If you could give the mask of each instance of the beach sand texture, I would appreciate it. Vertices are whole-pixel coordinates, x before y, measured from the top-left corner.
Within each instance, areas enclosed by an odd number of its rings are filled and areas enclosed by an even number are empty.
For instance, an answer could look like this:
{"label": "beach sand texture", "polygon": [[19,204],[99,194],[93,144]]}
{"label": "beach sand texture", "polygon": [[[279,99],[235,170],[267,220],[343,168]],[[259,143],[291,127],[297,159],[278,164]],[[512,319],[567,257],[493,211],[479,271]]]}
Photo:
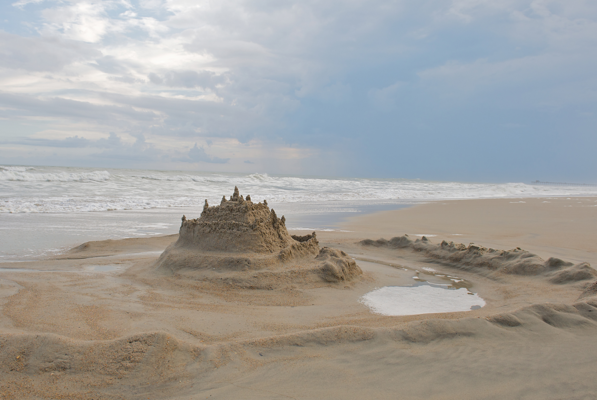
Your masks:
{"label": "beach sand texture", "polygon": [[[318,232],[316,236],[293,237],[281,228],[282,219],[264,207],[248,224],[259,220],[272,238],[268,251],[257,251],[256,236],[241,249],[202,248],[203,256],[188,239],[209,218],[183,221],[182,230],[191,235],[89,242],[58,256],[35,262],[3,263],[0,272],[0,399],[192,399],[215,398],[262,399],[430,398],[437,399],[591,399],[597,397],[597,291],[595,266],[597,261],[597,198],[552,198],[437,202],[349,219],[342,227],[343,232]],[[450,277],[485,300],[486,306],[466,312],[396,316],[375,315],[359,299],[378,287],[412,285],[414,276],[431,283],[444,283]],[[231,256],[240,261],[235,269],[226,269],[220,259]],[[226,245],[230,240],[219,227],[213,234]],[[336,279],[329,279],[329,263],[336,265]],[[283,258],[292,245],[298,246],[292,257]],[[326,247],[337,249],[317,260]],[[213,255],[211,262],[202,264],[205,255]],[[209,207],[206,214],[222,211]],[[252,263],[261,256],[263,263]]]}

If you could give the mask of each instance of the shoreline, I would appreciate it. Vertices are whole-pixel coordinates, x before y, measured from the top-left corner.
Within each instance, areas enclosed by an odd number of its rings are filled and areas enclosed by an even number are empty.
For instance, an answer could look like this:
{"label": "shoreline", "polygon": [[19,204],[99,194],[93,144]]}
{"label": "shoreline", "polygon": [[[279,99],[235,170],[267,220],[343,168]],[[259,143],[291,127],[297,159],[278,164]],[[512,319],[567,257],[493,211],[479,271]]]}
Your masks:
{"label": "shoreline", "polygon": [[[190,207],[137,210],[104,211],[97,213],[76,212],[72,213],[25,213],[0,215],[12,233],[0,248],[0,263],[18,261],[35,261],[54,254],[58,254],[88,240],[117,239],[152,237],[177,233],[180,216],[184,214],[199,215],[201,210],[197,207]],[[337,202],[282,203],[273,205],[281,215],[286,215],[290,222],[289,228],[298,231],[331,231],[362,229],[371,234],[381,233],[387,235],[403,234],[426,235],[431,238],[436,237],[442,240],[460,240],[458,236],[468,243],[481,239],[504,246],[517,246],[516,239],[521,240],[523,245],[527,246],[527,238],[511,233],[512,237],[518,238],[508,242],[490,237],[478,229],[468,234],[458,233],[462,219],[458,217],[450,219],[440,215],[433,206],[429,208],[442,220],[443,227],[440,231],[428,225],[428,229],[413,229],[414,218],[420,218],[415,211],[410,218],[406,217],[396,220],[401,223],[406,223],[408,230],[390,229],[386,217],[390,220],[394,219],[392,212],[406,208],[419,208],[427,205],[448,204],[493,204],[529,202],[536,203],[559,203],[568,201],[566,197],[548,197],[481,199],[433,200],[354,202]],[[89,221],[97,221],[97,232],[91,231],[81,237],[73,236],[64,240],[53,239],[55,242],[32,244],[37,249],[31,254],[24,254],[7,253],[8,249],[19,248],[19,243],[32,242],[29,236],[32,232],[38,235],[57,238],[68,233],[61,233],[59,228],[48,234],[38,231],[47,223],[57,228],[60,218],[68,223],[62,230],[76,231],[78,226],[84,226]],[[376,222],[371,229],[362,224],[351,226],[351,221],[357,221],[370,215],[386,212],[375,217]],[[597,197],[572,197],[570,202],[595,203]],[[469,212],[463,207],[452,207],[456,213]],[[123,221],[127,227],[114,225]],[[587,235],[596,233],[585,228]],[[124,229],[133,232],[131,235],[124,233]],[[36,226],[41,218],[41,227]],[[447,227],[448,222],[453,228]]]}

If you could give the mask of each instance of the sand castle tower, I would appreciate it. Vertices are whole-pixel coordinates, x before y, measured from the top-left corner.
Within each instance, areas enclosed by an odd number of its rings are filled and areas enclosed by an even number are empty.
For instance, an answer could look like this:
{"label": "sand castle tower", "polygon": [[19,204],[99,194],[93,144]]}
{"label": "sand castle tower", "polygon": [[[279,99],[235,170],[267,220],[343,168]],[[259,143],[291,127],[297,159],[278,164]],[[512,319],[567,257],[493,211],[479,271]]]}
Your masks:
{"label": "sand castle tower", "polygon": [[158,269],[164,272],[178,274],[184,271],[185,276],[204,277],[215,272],[223,273],[267,270],[269,279],[292,276],[307,280],[315,278],[329,282],[334,282],[350,280],[363,273],[352,259],[342,251],[325,247],[321,249],[315,233],[303,236],[290,235],[287,230],[284,216],[278,218],[274,210],[269,208],[267,201],[253,203],[249,195],[244,199],[236,186],[233,194],[228,200],[224,196],[218,206],[210,206],[206,200],[201,216],[195,219],[188,219],[183,215],[178,240],[166,249],[157,262]]}

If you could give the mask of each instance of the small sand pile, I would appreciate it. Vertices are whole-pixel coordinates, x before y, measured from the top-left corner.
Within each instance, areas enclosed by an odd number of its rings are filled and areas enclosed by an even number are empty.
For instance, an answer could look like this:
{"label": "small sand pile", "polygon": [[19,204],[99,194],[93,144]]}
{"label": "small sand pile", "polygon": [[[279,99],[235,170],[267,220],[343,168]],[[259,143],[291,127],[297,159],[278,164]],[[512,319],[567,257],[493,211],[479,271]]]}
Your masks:
{"label": "small sand pile", "polygon": [[304,283],[349,281],[362,274],[361,268],[347,254],[341,251],[324,247],[321,250],[315,232],[309,235],[301,236],[290,235],[287,230],[284,216],[278,218],[274,210],[269,208],[267,201],[254,203],[248,195],[245,199],[235,186],[234,194],[228,199],[223,197],[220,205],[210,207],[206,199],[200,218],[188,219],[183,215],[178,240],[167,248],[157,261],[158,271],[195,278],[221,281],[247,288],[270,288],[283,283]]}
{"label": "small sand pile", "polygon": [[443,241],[439,244],[434,244],[425,237],[413,241],[408,235],[397,237],[388,240],[384,239],[374,240],[369,239],[358,242],[362,245],[398,249],[407,249],[419,252],[425,256],[460,269],[478,272],[484,271],[488,273],[500,273],[531,276],[544,275],[548,276],[551,283],[558,284],[572,283],[597,278],[597,272],[587,263],[581,263],[576,265],[554,257],[544,260],[537,255],[520,248],[509,250],[499,250],[471,244],[467,246],[463,244]]}

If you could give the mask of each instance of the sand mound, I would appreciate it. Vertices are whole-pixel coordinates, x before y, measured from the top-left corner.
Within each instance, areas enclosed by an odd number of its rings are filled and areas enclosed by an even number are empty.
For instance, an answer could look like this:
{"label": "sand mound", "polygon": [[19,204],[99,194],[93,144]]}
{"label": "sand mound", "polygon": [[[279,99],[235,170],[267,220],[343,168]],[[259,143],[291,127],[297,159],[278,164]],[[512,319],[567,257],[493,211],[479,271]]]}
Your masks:
{"label": "sand mound", "polygon": [[421,253],[442,263],[461,269],[479,272],[483,271],[520,275],[534,276],[544,274],[552,274],[551,282],[559,284],[591,279],[597,276],[597,272],[587,263],[582,263],[577,265],[552,257],[546,261],[534,254],[519,248],[508,250],[498,250],[472,244],[467,245],[443,241],[439,244],[433,244],[425,237],[413,241],[407,235],[399,237],[395,237],[390,240],[383,239],[375,240],[364,240],[358,243],[365,246],[383,247],[397,249],[409,249]]}
{"label": "sand mound", "polygon": [[361,268],[344,252],[326,248],[320,249],[315,232],[309,235],[299,236],[290,235],[286,228],[284,215],[279,219],[274,210],[269,208],[265,200],[261,203],[253,203],[249,195],[244,199],[235,186],[234,193],[228,200],[224,197],[219,205],[211,207],[206,203],[199,219],[187,219],[183,216],[178,240],[167,248],[157,262],[158,271],[166,273],[229,284],[237,287],[270,289],[277,285],[293,283],[313,283],[349,281],[362,274]]}
{"label": "sand mound", "polygon": [[580,296],[581,299],[584,298],[588,297],[597,296],[597,281],[593,282],[588,285]]}
{"label": "sand mound", "polygon": [[550,282],[557,284],[562,284],[566,283],[582,281],[590,279],[595,279],[597,276],[597,272],[587,263],[581,263],[557,272],[550,278]]}
{"label": "sand mound", "polygon": [[323,247],[315,259],[323,262],[321,269],[324,279],[329,282],[348,281],[363,273],[356,264],[354,260],[347,256],[347,254],[342,251],[325,247]]}
{"label": "sand mound", "polygon": [[[178,382],[187,377],[186,367],[201,355],[202,349],[179,341],[171,335],[160,332],[150,332],[109,341],[81,341],[51,334],[5,334],[0,336],[0,386],[3,397],[18,399],[32,398],[105,399],[123,399],[122,390],[132,384],[137,387],[137,393],[150,392],[171,383]],[[111,394],[109,390],[99,395],[98,390],[115,386],[120,387]]]}

